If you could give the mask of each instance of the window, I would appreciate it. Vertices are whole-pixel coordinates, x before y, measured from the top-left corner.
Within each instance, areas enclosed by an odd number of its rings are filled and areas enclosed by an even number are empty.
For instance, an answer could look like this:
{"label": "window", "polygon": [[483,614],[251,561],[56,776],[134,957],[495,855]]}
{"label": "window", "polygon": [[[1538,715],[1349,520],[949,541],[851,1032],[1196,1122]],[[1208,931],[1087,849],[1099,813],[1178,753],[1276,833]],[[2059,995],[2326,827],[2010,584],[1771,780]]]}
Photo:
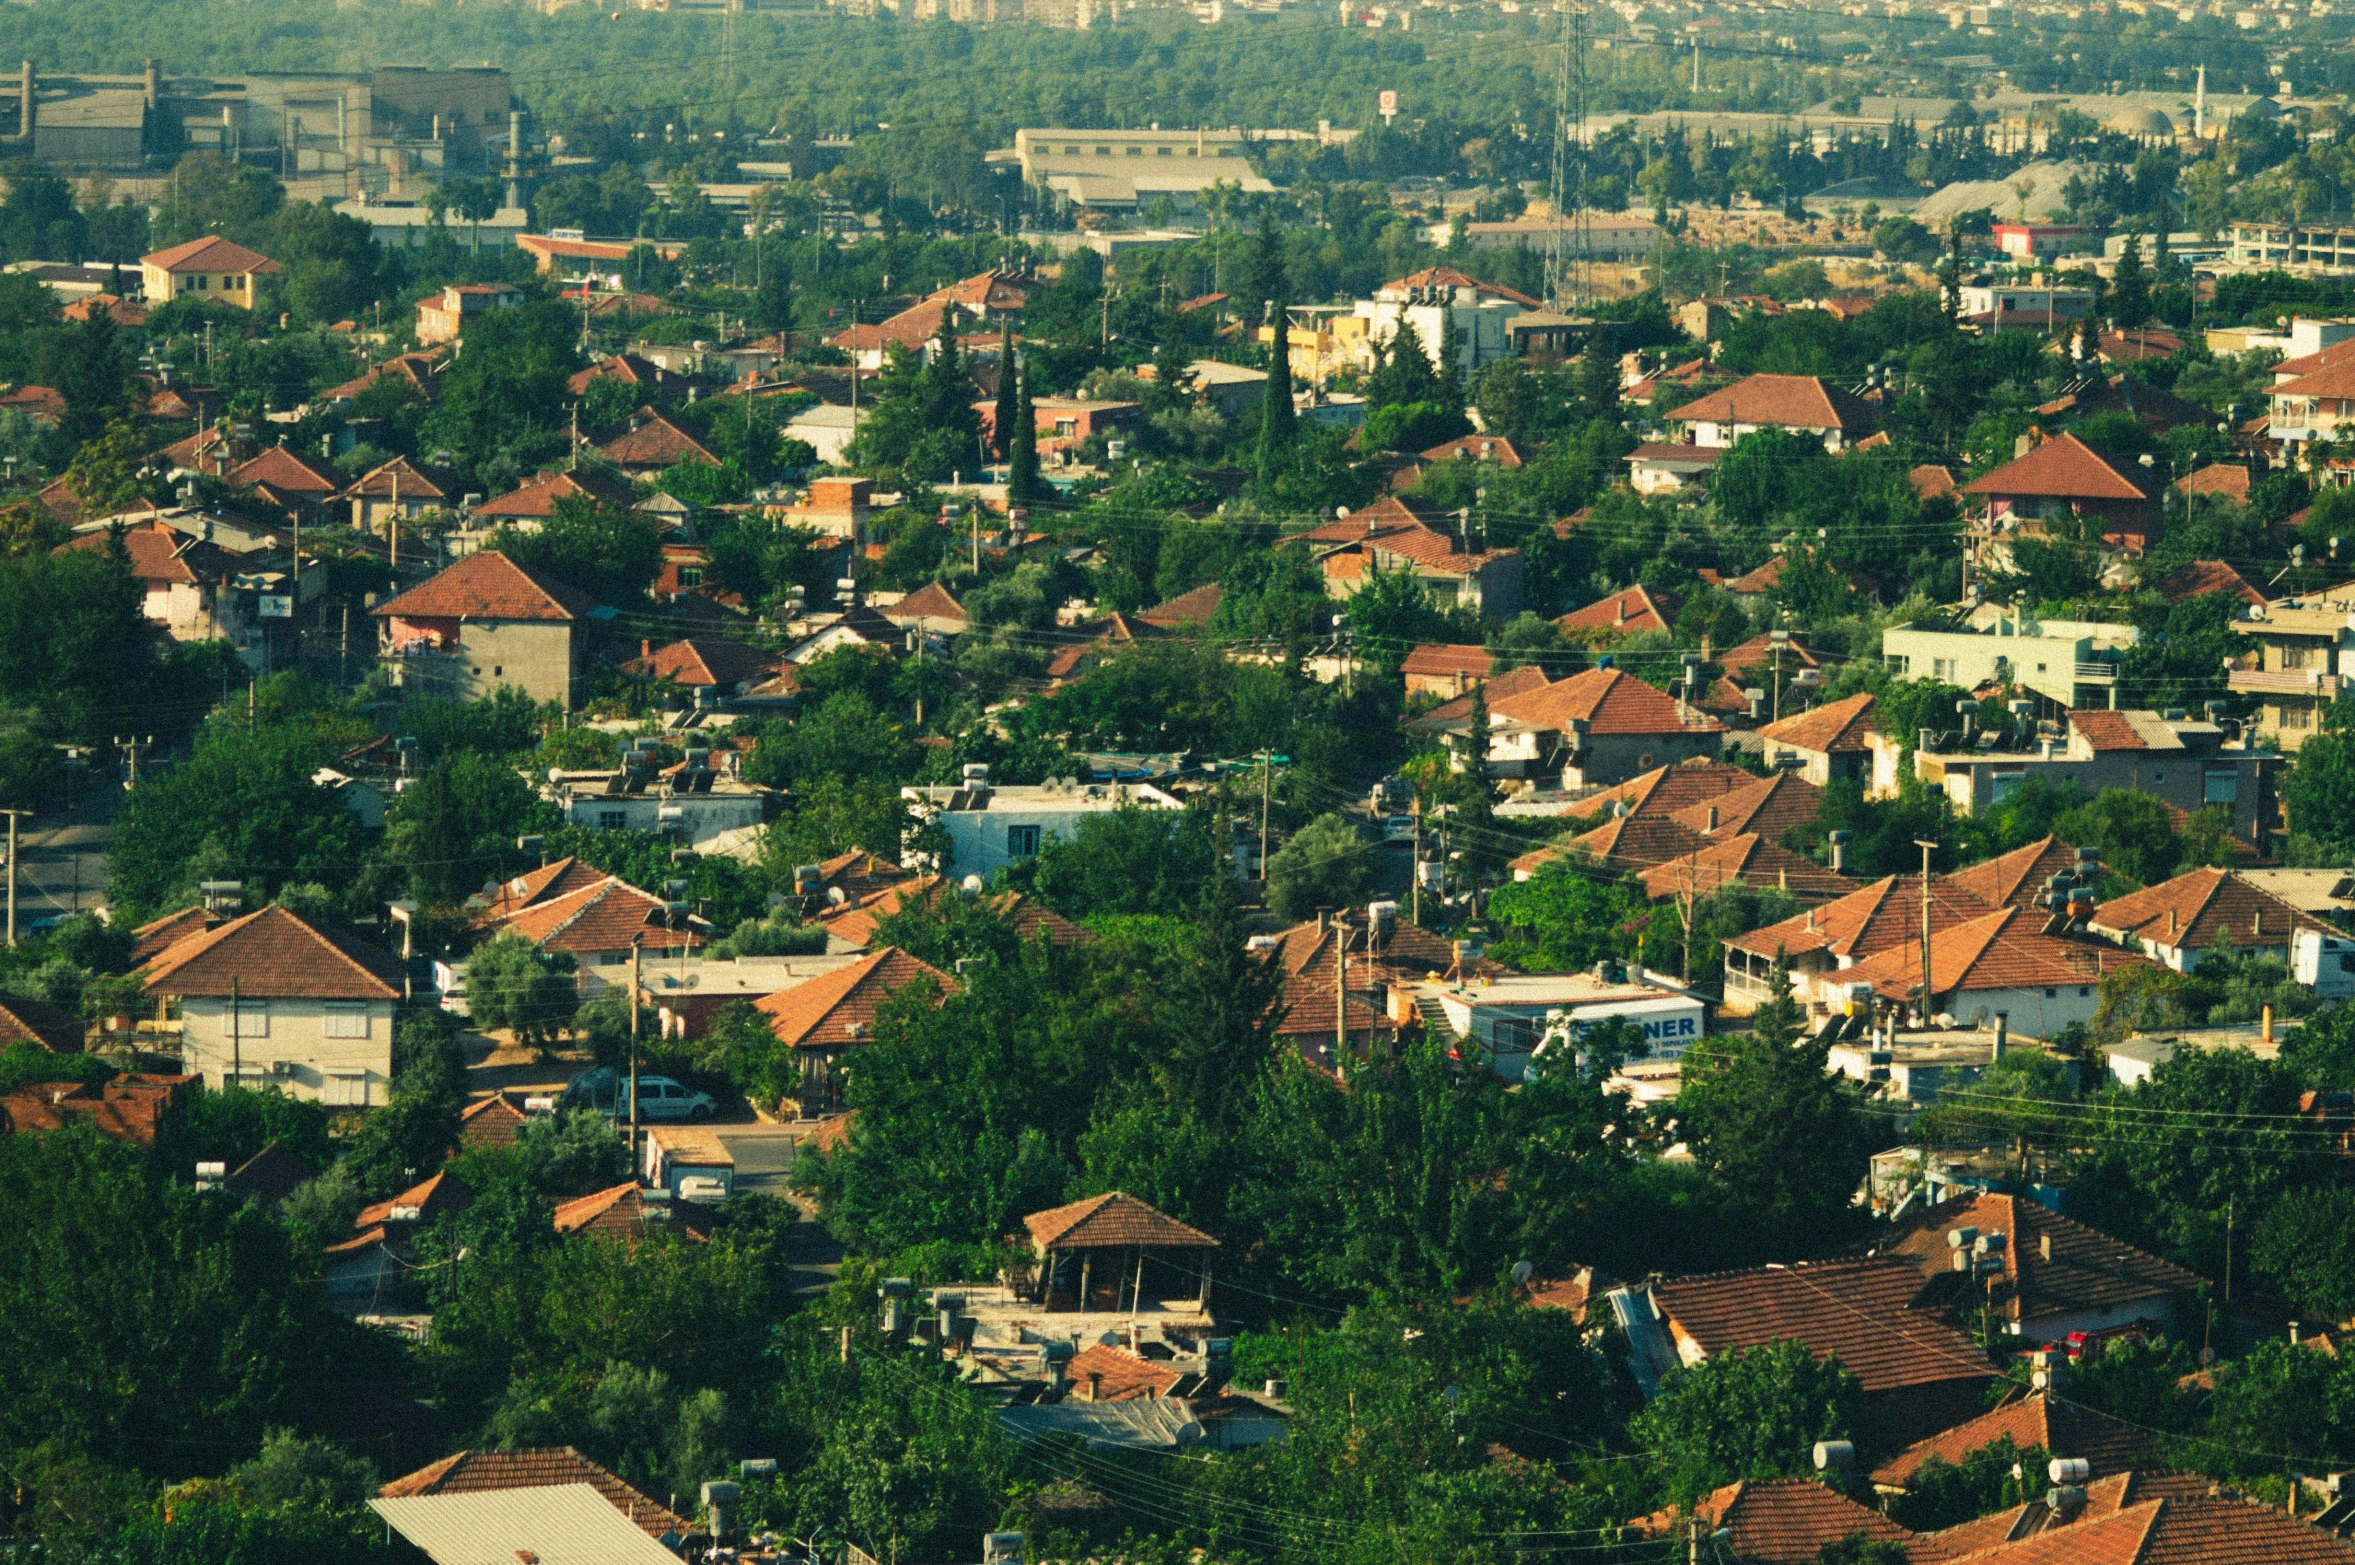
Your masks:
{"label": "window", "polygon": [[1009,826],[1007,833],[1007,854],[1016,858],[1035,856],[1040,850],[1041,828],[1035,825]]}
{"label": "window", "polygon": [[1999,803],[2010,797],[2023,783],[2026,775],[2024,770],[1995,771],[1992,776],[1991,801]]}
{"label": "window", "polygon": [[2211,769],[2204,775],[2203,803],[2232,805],[2237,803],[2238,773],[2236,769]]}
{"label": "window", "polygon": [[1140,156],[1144,155],[1144,149],[1140,146],[1130,146],[1126,148],[1126,155],[1133,156]]}
{"label": "window", "polygon": [[1886,667],[1892,675],[1902,678],[1909,676],[1910,660],[1908,656],[1901,654],[1885,655],[1884,662]]}
{"label": "window", "polygon": [[599,810],[597,817],[597,829],[611,831],[626,830],[626,812],[618,809]]}
{"label": "window", "polygon": [[493,677],[503,677],[503,666],[499,665],[493,665]]}
{"label": "window", "polygon": [[1163,156],[1171,156],[1174,150],[1165,144],[1157,149],[1158,155]]}
{"label": "window", "polygon": [[2049,987],[2044,990],[2044,997],[2050,999],[2057,998],[2057,988]]}
{"label": "window", "polygon": [[2089,997],[2091,993],[2091,986],[2080,986],[2077,992],[2079,997]]}
{"label": "window", "polygon": [[[241,1000],[236,1004],[235,1034],[238,1039],[245,1040],[265,1038],[269,1036],[269,1017],[266,1000]],[[225,1037],[230,1033],[231,1021],[224,1006],[223,1031]]]}
{"label": "window", "polygon": [[1533,1029],[1531,1020],[1508,1018],[1496,1021],[1493,1026],[1493,1043],[1499,1050],[1523,1050],[1533,1047]]}
{"label": "window", "polygon": [[2280,667],[2284,670],[2292,670],[2303,669],[2309,666],[2309,649],[2297,646],[2285,646],[2279,651]]}
{"label": "window", "polygon": [[1940,682],[1951,683],[1956,682],[1956,660],[1948,658],[1933,658],[1932,663],[1932,677]]}
{"label": "window", "polygon": [[691,588],[699,586],[703,579],[703,569],[698,566],[681,566],[678,573],[679,582],[682,588]]}
{"label": "window", "polygon": [[370,1018],[368,1006],[362,1002],[330,1002],[325,1005],[324,1037],[338,1039],[364,1039],[370,1037]]}
{"label": "window", "polygon": [[2279,726],[2286,730],[2305,730],[2310,724],[2310,710],[2305,704],[2285,704],[2280,710]]}
{"label": "window", "polygon": [[333,1072],[326,1077],[323,1096],[325,1102],[331,1106],[366,1107],[368,1102],[368,1079],[365,1072]]}
{"label": "window", "polygon": [[204,274],[196,274],[195,285],[199,291],[209,290],[209,277]]}

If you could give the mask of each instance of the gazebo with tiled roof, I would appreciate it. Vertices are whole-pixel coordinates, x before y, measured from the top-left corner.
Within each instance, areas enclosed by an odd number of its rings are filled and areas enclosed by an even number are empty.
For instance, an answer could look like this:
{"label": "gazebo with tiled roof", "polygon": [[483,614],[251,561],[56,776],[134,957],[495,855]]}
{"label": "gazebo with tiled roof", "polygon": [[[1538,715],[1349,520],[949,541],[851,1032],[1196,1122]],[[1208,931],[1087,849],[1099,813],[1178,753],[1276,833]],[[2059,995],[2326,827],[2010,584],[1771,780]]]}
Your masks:
{"label": "gazebo with tiled roof", "polygon": [[1049,1311],[1121,1311],[1124,1292],[1129,1313],[1143,1309],[1146,1260],[1153,1259],[1164,1268],[1190,1274],[1198,1285],[1190,1309],[1207,1314],[1210,1283],[1209,1253],[1220,1247],[1214,1238],[1123,1192],[1113,1191],[1025,1217],[1024,1221],[1039,1261],[1035,1298]]}

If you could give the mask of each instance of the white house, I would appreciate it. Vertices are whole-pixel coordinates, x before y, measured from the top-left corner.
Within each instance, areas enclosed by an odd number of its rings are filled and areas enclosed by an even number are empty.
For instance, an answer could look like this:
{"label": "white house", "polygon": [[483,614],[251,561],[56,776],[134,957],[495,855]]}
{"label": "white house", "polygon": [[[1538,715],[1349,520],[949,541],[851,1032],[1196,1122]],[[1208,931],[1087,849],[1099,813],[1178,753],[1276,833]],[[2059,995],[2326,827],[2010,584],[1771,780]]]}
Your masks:
{"label": "white house", "polygon": [[184,1069],[215,1091],[231,1081],[343,1107],[382,1104],[391,1079],[393,1016],[406,990],[400,961],[392,954],[320,928],[281,906],[272,905],[172,944],[143,969],[145,993],[179,1003]]}
{"label": "white house", "polygon": [[[916,828],[936,827],[944,840],[949,863],[937,866],[958,879],[975,874],[987,879],[999,867],[1036,855],[1048,839],[1076,840],[1079,822],[1090,815],[1105,815],[1124,807],[1182,810],[1182,801],[1148,784],[1084,783],[1073,779],[1051,780],[1045,784],[997,788],[989,785],[986,766],[967,766],[967,781],[961,786],[912,786],[901,789]],[[902,862],[912,866],[928,858],[928,854],[902,854]]]}

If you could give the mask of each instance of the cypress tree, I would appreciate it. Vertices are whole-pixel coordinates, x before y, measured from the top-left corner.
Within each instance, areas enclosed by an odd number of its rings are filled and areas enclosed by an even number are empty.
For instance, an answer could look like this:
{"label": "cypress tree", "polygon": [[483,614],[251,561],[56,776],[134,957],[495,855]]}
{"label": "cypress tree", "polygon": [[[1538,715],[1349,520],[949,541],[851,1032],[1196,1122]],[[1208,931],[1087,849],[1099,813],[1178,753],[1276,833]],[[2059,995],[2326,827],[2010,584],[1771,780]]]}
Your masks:
{"label": "cypress tree", "polygon": [[2149,279],[2141,254],[2141,234],[2137,231],[2129,234],[2115,269],[2111,291],[2111,314],[2113,325],[2122,331],[2146,325],[2152,314]]}
{"label": "cypress tree", "polygon": [[1274,494],[1277,478],[1294,435],[1295,419],[1289,370],[1288,315],[1283,298],[1268,300],[1267,311],[1276,335],[1270,356],[1262,408],[1262,425],[1257,461],[1258,484],[1264,498]]}
{"label": "cypress tree", "polygon": [[1616,357],[1613,353],[1611,327],[1599,322],[1593,329],[1580,360],[1577,387],[1585,415],[1590,420],[1620,421],[1621,413],[1620,382]]}
{"label": "cypress tree", "polygon": [[1012,446],[1012,435],[1018,417],[1016,383],[1017,377],[1010,317],[1002,321],[999,373],[993,421],[993,447],[999,460],[1009,460]]}
{"label": "cypress tree", "polygon": [[1007,458],[1007,499],[1009,506],[1029,506],[1039,497],[1040,486],[1031,377],[1026,370],[1017,364],[1008,371],[1017,377],[1018,386]]}
{"label": "cypress tree", "polygon": [[1439,386],[1441,403],[1451,412],[1461,412],[1464,404],[1460,341],[1453,302],[1443,306],[1443,325],[1440,354]]}

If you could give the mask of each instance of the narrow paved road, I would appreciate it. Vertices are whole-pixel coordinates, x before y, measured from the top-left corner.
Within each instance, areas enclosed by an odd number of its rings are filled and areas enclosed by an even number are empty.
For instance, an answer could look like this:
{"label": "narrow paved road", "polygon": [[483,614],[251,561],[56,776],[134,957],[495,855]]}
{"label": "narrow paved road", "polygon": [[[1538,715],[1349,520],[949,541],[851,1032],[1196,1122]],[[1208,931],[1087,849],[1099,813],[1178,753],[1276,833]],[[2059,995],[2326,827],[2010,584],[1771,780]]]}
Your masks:
{"label": "narrow paved road", "polygon": [[788,1236],[789,1257],[795,1276],[797,1294],[821,1294],[832,1285],[842,1258],[841,1248],[793,1197],[785,1185],[802,1131],[786,1125],[753,1124],[718,1126],[719,1137],[735,1162],[734,1188],[738,1194],[770,1195],[793,1203],[800,1217]]}
{"label": "narrow paved road", "polygon": [[57,807],[20,822],[17,897],[20,934],[44,919],[58,918],[103,904],[114,818],[125,796],[119,785],[92,781],[77,789],[71,808]]}

